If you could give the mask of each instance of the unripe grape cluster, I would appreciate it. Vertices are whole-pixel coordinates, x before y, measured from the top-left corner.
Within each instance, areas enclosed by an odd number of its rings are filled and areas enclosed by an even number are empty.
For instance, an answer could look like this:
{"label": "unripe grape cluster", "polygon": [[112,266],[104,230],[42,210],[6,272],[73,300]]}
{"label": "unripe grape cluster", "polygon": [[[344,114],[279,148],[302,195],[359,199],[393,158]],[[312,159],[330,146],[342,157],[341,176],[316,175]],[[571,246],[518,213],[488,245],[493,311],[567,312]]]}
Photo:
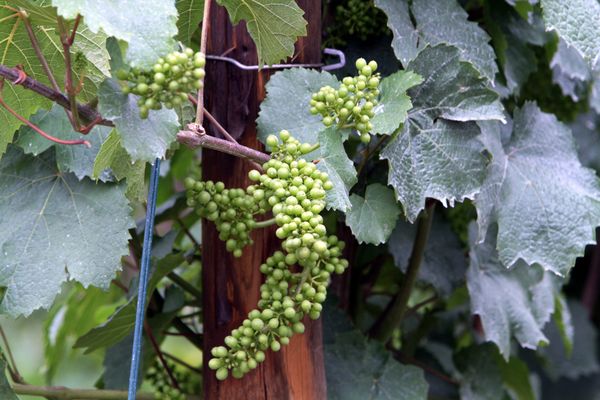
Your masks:
{"label": "unripe grape cluster", "polygon": [[[239,328],[235,329],[225,339],[225,345],[213,348],[209,367],[216,371],[216,377],[222,381],[230,375],[239,379],[265,359],[267,350],[279,351],[282,345],[287,345],[293,333],[302,333],[305,328],[302,321],[306,315],[312,319],[319,319],[331,274],[343,272],[349,263],[340,256],[345,245],[334,236],[327,234],[321,213],[325,207],[326,191],[331,190],[333,186],[326,173],[318,170],[315,164],[301,157],[317,148],[306,143],[302,144],[286,131],[281,131],[279,139],[273,135],[267,137],[267,144],[272,150],[271,159],[262,165],[264,173],[255,170],[249,171],[249,177],[254,183],[246,189],[245,195],[253,200],[255,205],[249,208],[248,214],[272,211],[274,217],[272,221],[277,225],[276,236],[282,240],[281,250],[277,251],[260,266],[260,270],[265,276],[257,309],[250,312]],[[189,181],[187,185],[193,205],[199,206],[202,215],[212,215],[214,221],[219,221],[222,212],[214,197],[228,189],[206,191],[208,182],[201,183]],[[215,202],[210,211],[205,209],[210,202]]]}
{"label": "unripe grape cluster", "polygon": [[352,77],[345,77],[337,90],[328,85],[321,88],[318,92],[313,94],[310,101],[310,112],[315,115],[321,115],[323,124],[328,127],[336,124],[340,127],[351,127],[357,130],[363,143],[367,143],[371,140],[369,133],[374,128],[370,120],[375,114],[374,108],[378,103],[380,74],[376,73],[378,65],[375,61],[367,61],[363,58],[359,58],[356,62],[356,67],[359,75]]}
{"label": "unripe grape cluster", "polygon": [[191,178],[187,178],[184,183],[188,193],[187,205],[191,207],[196,207],[196,212],[203,218],[215,223],[220,239],[226,243],[226,249],[236,257],[240,257],[245,246],[253,243],[250,234],[255,225],[254,214],[266,212],[268,205],[265,199],[258,196],[252,196],[242,189],[226,189],[223,182],[203,181],[196,181]]}
{"label": "unripe grape cluster", "polygon": [[165,360],[179,387],[177,388],[173,386],[167,372],[157,358],[152,366],[146,372],[145,380],[149,382],[154,390],[154,397],[158,400],[185,400],[188,394],[197,393],[200,389],[200,381],[196,374],[189,370],[168,360]]}
{"label": "unripe grape cluster", "polygon": [[139,96],[138,105],[141,118],[147,118],[149,111],[161,109],[163,105],[168,108],[172,108],[187,101],[188,94],[203,87],[205,59],[204,55],[189,48],[182,51],[175,51],[157,60],[152,69],[144,70],[135,67],[129,71],[119,70],[116,76],[121,80],[127,81],[127,85],[122,88],[124,93],[132,93]]}

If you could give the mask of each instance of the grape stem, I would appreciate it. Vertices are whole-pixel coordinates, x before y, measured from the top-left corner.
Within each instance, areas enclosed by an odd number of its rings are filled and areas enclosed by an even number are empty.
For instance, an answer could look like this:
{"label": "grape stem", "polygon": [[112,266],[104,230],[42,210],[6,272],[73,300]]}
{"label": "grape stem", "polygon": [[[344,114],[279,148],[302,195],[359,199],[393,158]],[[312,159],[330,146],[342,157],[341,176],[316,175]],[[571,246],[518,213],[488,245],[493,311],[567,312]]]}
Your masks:
{"label": "grape stem", "polygon": [[[201,33],[200,46],[200,52],[206,56],[206,51],[208,36],[208,32],[210,28],[210,12],[212,0],[205,0],[204,5],[202,25]],[[197,103],[196,118],[195,120],[196,124],[201,125],[203,124],[203,120],[204,112],[203,114],[204,104],[204,86],[198,89],[197,99]]]}
{"label": "grape stem", "polygon": [[259,221],[255,223],[254,228],[260,229],[258,228],[264,228],[272,225],[275,224],[275,218],[272,218],[267,220],[261,221]]}
{"label": "grape stem", "polygon": [[402,321],[407,310],[407,304],[419,271],[431,228],[435,206],[435,202],[431,202],[420,216],[417,227],[415,240],[410,258],[409,263],[401,288],[391,301],[370,330],[369,336],[385,343],[390,339],[394,331]]}
{"label": "grape stem", "polygon": [[4,79],[0,77],[0,105],[3,107],[11,114],[20,121],[28,126],[37,133],[43,137],[53,142],[64,145],[84,145],[90,149],[91,145],[89,141],[81,139],[77,140],[66,140],[60,139],[50,135],[34,124],[19,114],[8,105],[3,98],[1,93],[2,91]]}

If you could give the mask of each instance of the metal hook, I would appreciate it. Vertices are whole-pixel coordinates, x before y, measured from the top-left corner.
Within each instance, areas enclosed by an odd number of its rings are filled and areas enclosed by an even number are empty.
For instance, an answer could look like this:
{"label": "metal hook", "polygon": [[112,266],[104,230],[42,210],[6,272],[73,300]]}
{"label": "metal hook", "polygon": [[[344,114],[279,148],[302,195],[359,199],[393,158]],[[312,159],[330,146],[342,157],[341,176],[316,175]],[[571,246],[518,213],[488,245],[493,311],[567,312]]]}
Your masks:
{"label": "metal hook", "polygon": [[247,65],[229,57],[213,55],[207,55],[204,57],[208,60],[221,61],[231,63],[241,70],[252,71],[262,69],[266,70],[277,69],[296,68],[300,67],[307,68],[320,68],[327,71],[335,70],[344,67],[346,62],[345,55],[342,51],[330,48],[324,49],[324,54],[336,56],[340,59],[337,63],[329,65],[325,65],[321,63],[303,64],[275,64],[261,67],[260,69],[258,65]]}

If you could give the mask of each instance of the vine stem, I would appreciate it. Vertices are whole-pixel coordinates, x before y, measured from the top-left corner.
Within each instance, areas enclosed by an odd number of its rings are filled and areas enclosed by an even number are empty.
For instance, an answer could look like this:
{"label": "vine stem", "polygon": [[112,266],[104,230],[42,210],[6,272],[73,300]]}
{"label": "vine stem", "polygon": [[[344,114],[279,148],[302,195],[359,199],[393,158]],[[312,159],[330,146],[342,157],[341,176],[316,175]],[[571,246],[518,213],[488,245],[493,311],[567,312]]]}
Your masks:
{"label": "vine stem", "polygon": [[189,293],[198,299],[202,299],[202,292],[197,289],[192,285],[175,273],[171,272],[167,274],[168,278],[178,286],[185,291]]}
{"label": "vine stem", "polygon": [[[6,78],[8,81],[13,82],[18,81],[21,86],[38,94],[50,100],[68,110],[71,105],[68,98],[59,90],[55,90],[28,76],[25,79],[19,80],[21,72],[18,68],[11,68],[0,64],[0,77]],[[88,121],[98,121],[97,124],[105,126],[115,126],[111,121],[102,118],[100,114],[93,108],[87,105],[78,104],[78,110],[79,114]]]}
{"label": "vine stem", "polygon": [[[74,389],[62,387],[48,386],[35,386],[15,383],[11,386],[15,393],[21,395],[29,395],[64,400],[127,400],[128,396],[127,391],[111,390],[85,389]],[[138,393],[136,400],[155,400],[154,394],[148,393]]]}
{"label": "vine stem", "polygon": [[[201,131],[192,129],[180,131],[177,135],[177,140],[182,143],[192,148],[203,147],[215,150],[243,158],[263,163],[267,162],[271,157],[267,154],[262,152],[239,144],[207,135],[200,126]],[[188,126],[188,128],[194,128],[189,126]]]}
{"label": "vine stem", "polygon": [[77,140],[65,140],[57,138],[47,133],[25,118],[19,114],[8,105],[3,98],[1,94],[3,80],[0,80],[0,105],[6,109],[12,115],[23,123],[27,125],[37,133],[43,137],[53,142],[64,145],[84,145],[90,149],[91,145],[89,141],[81,139]]}
{"label": "vine stem", "polygon": [[144,322],[144,329],[149,340],[162,366],[165,370],[174,388],[181,390],[180,386],[171,369],[166,361],[158,343],[155,337],[149,324],[146,319]]}
{"label": "vine stem", "polygon": [[[207,45],[208,33],[210,26],[209,19],[212,0],[205,0],[204,5],[202,25],[200,45],[200,52],[206,56],[206,49]],[[203,122],[204,96],[204,85],[198,90],[197,101],[197,105],[196,116],[195,123],[201,126]]]}
{"label": "vine stem", "polygon": [[276,222],[275,218],[271,218],[271,219],[256,222],[254,226],[256,228],[264,228],[272,225]]}
{"label": "vine stem", "polygon": [[10,361],[9,368],[11,374],[11,378],[18,383],[24,383],[24,380],[18,370],[17,365],[13,356],[8,340],[4,331],[0,325],[0,334],[4,343],[6,354],[7,352]]}
{"label": "vine stem", "polygon": [[64,18],[59,15],[57,19],[60,36],[60,40],[63,48],[65,69],[65,87],[68,97],[70,105],[70,119],[75,130],[79,130],[81,126],[78,111],[76,96],[76,90],[73,84],[73,74],[71,56],[71,48],[78,25],[79,25],[80,15],[78,15],[75,21],[73,32],[69,34]]}
{"label": "vine stem", "polygon": [[415,240],[409,262],[408,268],[403,282],[399,291],[390,302],[384,311],[372,327],[369,333],[370,337],[385,343],[389,340],[397,326],[400,324],[407,310],[407,304],[419,271],[431,228],[435,206],[435,202],[431,202],[426,208],[425,212],[420,215],[417,227]]}

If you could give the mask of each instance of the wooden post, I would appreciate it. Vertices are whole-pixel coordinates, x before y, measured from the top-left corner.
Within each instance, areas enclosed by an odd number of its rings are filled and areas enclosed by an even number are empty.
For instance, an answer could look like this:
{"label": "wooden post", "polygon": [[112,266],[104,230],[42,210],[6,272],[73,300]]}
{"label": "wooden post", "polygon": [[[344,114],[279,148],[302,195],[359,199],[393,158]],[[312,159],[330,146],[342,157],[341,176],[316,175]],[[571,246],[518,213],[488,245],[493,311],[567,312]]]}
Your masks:
{"label": "wooden post", "polygon": [[[218,381],[207,365],[211,348],[223,344],[224,337],[240,324],[250,311],[257,305],[262,277],[258,266],[280,246],[272,228],[253,232],[254,245],[244,249],[242,257],[236,260],[227,252],[212,223],[205,222],[202,229],[203,245],[203,302],[204,324],[204,400],[227,400],[248,399],[257,400],[326,399],[326,388],[323,358],[321,324],[306,319],[306,333],[292,337],[290,344],[277,353],[268,350],[265,362],[241,379],[229,378],[223,382]],[[256,120],[260,103],[265,95],[264,87],[270,72],[243,71],[228,63],[209,60],[207,64],[206,107],[240,143],[255,148],[261,148],[256,135]],[[210,9],[207,54],[226,55],[246,64],[257,64],[256,48],[243,22],[233,28],[224,8],[214,4]],[[247,173],[252,168],[248,161],[205,149],[201,154],[204,180],[223,181],[228,187],[246,187],[249,183]],[[308,35],[297,42],[294,63],[313,63],[321,61],[321,1],[299,0],[299,5],[305,12],[305,19],[309,21]],[[209,134],[220,136],[214,129],[209,128]],[[293,133],[294,127],[288,129]]]}

